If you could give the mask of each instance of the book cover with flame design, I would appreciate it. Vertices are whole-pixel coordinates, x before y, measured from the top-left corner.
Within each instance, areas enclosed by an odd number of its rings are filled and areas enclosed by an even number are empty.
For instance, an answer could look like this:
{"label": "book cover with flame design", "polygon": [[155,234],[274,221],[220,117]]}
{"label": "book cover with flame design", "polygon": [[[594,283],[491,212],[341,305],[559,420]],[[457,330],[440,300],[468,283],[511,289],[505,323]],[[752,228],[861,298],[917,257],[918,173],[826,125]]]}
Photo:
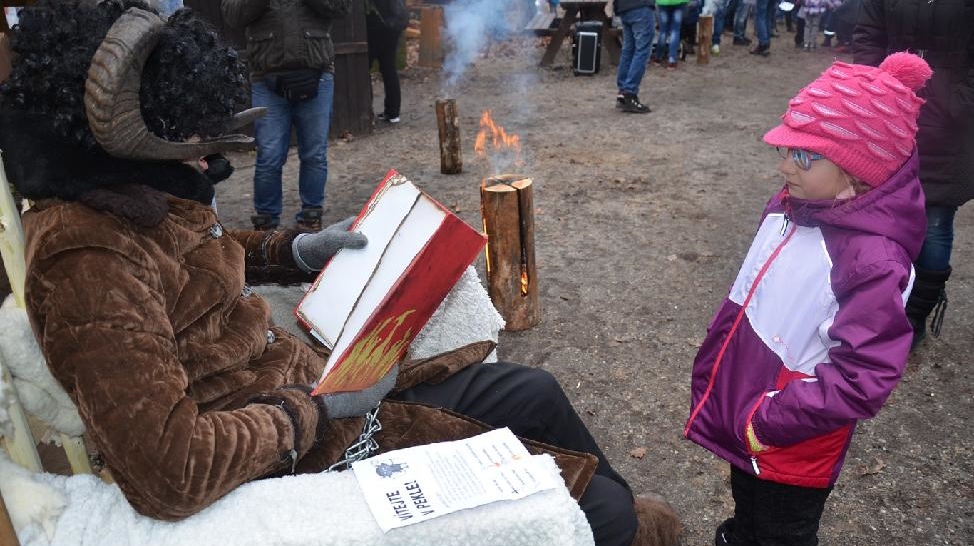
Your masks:
{"label": "book cover with flame design", "polygon": [[403,357],[412,341],[486,243],[486,237],[422,191],[402,175],[392,169],[375,190],[351,228],[366,235],[369,242],[364,249],[342,249],[328,262],[296,309],[296,314],[316,338],[332,350],[323,374],[314,390],[315,394],[361,390],[378,381]]}

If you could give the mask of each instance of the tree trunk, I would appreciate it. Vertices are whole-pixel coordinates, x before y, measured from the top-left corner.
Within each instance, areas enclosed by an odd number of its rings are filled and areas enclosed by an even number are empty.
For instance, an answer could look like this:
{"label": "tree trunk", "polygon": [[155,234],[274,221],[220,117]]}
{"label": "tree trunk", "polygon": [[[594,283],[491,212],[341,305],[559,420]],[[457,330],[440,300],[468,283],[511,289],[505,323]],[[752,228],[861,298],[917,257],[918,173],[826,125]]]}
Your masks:
{"label": "tree trunk", "polygon": [[460,121],[455,99],[436,100],[436,115],[439,134],[439,140],[441,164],[441,174],[457,174],[462,173],[463,169],[462,153],[460,137]]}

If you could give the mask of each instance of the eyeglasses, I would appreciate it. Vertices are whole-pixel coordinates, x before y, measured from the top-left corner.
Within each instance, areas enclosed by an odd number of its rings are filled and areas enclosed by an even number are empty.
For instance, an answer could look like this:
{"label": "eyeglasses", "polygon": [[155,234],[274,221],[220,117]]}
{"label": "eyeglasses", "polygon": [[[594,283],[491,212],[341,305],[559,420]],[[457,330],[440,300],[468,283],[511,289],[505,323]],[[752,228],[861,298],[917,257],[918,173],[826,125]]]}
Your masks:
{"label": "eyeglasses", "polygon": [[797,166],[803,170],[810,170],[812,165],[812,161],[816,160],[823,159],[823,155],[813,152],[807,150],[776,146],[776,150],[782,159],[786,159],[790,158]]}

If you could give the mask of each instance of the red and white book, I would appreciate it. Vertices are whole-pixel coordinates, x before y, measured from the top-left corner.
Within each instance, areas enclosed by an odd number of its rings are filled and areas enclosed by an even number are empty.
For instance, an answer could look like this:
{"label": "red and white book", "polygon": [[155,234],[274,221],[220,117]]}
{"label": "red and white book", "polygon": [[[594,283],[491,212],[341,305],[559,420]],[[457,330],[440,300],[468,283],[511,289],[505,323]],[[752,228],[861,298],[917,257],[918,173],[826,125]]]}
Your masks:
{"label": "red and white book", "polygon": [[325,266],[296,309],[296,314],[314,336],[332,351],[321,378],[315,388],[314,394],[361,390],[377,382],[403,357],[410,344],[486,243],[486,236],[467,224],[396,171],[390,170],[358,215],[351,229],[363,233],[369,240],[364,249],[341,249]]}

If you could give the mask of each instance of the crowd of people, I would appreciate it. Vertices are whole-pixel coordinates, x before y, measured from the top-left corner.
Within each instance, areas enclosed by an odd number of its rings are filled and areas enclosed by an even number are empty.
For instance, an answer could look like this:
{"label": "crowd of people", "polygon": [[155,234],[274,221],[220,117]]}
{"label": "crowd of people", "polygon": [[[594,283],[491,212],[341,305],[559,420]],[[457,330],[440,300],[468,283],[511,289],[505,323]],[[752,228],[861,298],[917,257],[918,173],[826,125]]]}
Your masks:
{"label": "crowd of people", "polygon": [[[349,9],[351,0],[270,3],[259,0],[221,0],[226,21],[247,31],[249,66],[187,8],[163,14],[141,0],[40,0],[21,12],[11,43],[18,56],[8,80],[0,84],[0,143],[6,172],[20,194],[36,203],[22,218],[28,243],[26,292],[29,320],[52,372],[75,402],[93,447],[132,506],[146,516],[174,521],[196,513],[247,481],[296,472],[319,472],[344,458],[367,413],[384,423],[375,437],[380,451],[470,436],[492,427],[508,427],[539,450],[558,450],[564,474],[600,546],[667,546],[676,544],[683,524],[664,499],[635,493],[607,459],[555,379],[548,372],[507,362],[484,363],[490,347],[476,344],[417,362],[401,362],[385,379],[362,391],[314,396],[310,389],[321,373],[327,353],[271,323],[267,305],[247,284],[309,282],[337,250],[363,248],[369,242],[344,222],[322,229],[328,126],[334,83],[330,26]],[[922,340],[929,314],[946,300],[953,213],[974,194],[971,153],[974,110],[974,13],[963,0],[865,0],[852,33],[854,63],[837,61],[795,95],[763,141],[778,149],[782,186],[774,189],[738,275],[719,306],[691,367],[691,402],[683,435],[729,463],[735,511],[715,531],[714,545],[816,545],[822,512],[840,472],[857,421],[875,416],[902,377],[908,354]],[[625,112],[650,112],[637,95],[650,59],[657,15],[662,11],[657,60],[672,64],[684,6],[643,0],[614,0],[624,33],[616,102]],[[213,204],[214,186],[227,172],[219,153],[256,148],[254,230],[224,230]],[[293,229],[281,225],[281,170],[292,123],[298,130],[302,208]],[[387,44],[375,51],[387,92],[382,115],[389,124],[399,117],[398,87]],[[394,34],[403,30],[393,2],[369,1],[370,28]],[[768,55],[775,4],[756,0],[756,55]],[[805,0],[803,49],[830,5]],[[228,134],[241,124],[255,120],[255,138]]]}

